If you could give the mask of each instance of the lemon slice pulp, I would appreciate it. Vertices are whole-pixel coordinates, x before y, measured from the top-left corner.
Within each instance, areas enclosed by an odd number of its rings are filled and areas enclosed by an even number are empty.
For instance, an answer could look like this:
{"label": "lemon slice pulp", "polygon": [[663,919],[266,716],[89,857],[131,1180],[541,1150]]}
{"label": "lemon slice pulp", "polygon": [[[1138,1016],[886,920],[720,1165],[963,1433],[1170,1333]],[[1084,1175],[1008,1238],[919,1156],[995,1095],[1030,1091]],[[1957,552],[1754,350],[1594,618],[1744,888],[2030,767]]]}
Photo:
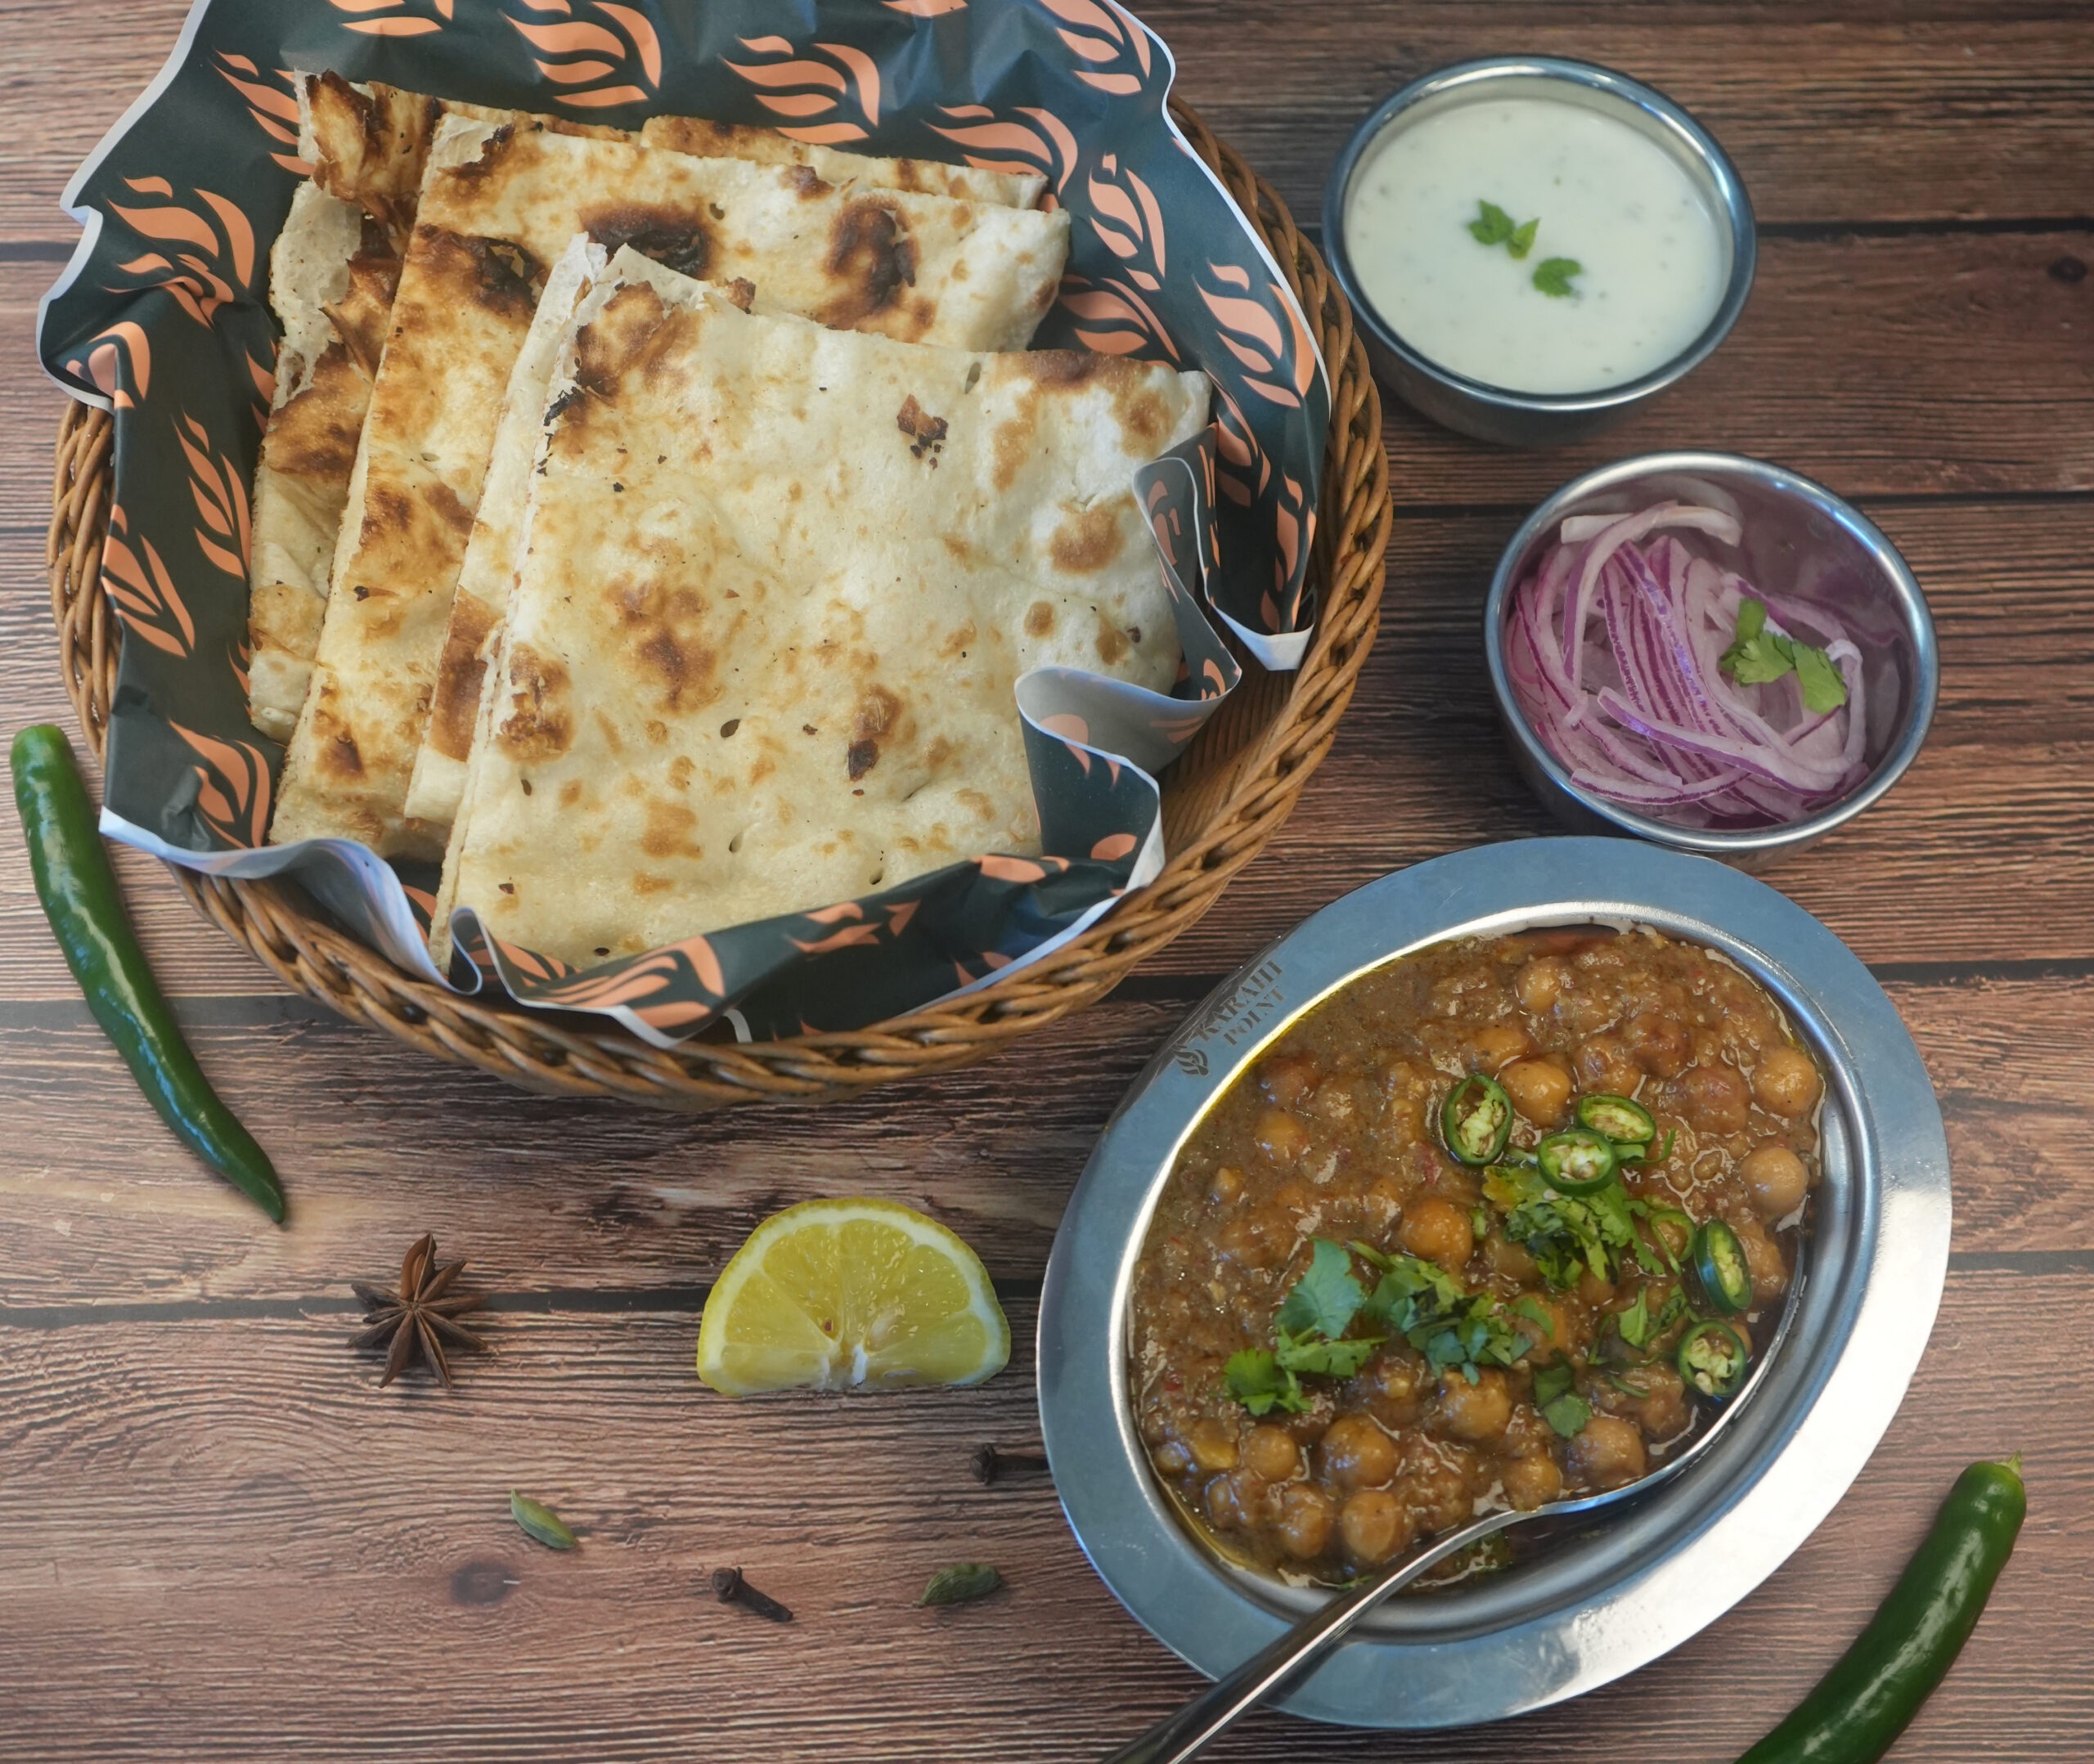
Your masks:
{"label": "lemon slice pulp", "polygon": [[728,1396],[801,1389],[829,1390],[979,1384],[1002,1369],[1009,1358],[1009,1331],[983,1264],[968,1245],[937,1223],[898,1203],[871,1198],[802,1202],[762,1223],[723,1270],[704,1308],[697,1348],[697,1371],[708,1385]]}

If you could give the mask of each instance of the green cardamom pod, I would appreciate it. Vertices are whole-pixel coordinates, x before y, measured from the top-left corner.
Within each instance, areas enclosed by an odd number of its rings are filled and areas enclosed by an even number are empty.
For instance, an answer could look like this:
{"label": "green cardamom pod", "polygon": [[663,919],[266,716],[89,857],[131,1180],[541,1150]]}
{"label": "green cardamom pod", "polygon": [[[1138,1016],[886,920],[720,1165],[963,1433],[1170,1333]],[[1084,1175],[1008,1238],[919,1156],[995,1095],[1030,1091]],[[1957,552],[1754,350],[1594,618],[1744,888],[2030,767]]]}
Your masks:
{"label": "green cardamom pod", "polygon": [[512,1489],[510,1498],[510,1512],[516,1524],[528,1535],[545,1546],[557,1550],[573,1550],[579,1546],[576,1534],[549,1507]]}
{"label": "green cardamom pod", "polygon": [[918,1605],[933,1606],[961,1603],[979,1599],[995,1591],[1003,1582],[996,1568],[982,1563],[963,1562],[941,1570],[931,1578]]}

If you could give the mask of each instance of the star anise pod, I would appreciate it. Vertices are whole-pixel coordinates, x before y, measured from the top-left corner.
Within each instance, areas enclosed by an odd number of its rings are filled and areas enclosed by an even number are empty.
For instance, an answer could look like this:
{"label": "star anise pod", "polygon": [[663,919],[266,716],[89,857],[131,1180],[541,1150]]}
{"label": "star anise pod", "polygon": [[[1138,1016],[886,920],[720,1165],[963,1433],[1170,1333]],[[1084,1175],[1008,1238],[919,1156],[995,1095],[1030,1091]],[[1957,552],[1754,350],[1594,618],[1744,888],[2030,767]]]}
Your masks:
{"label": "star anise pod", "polygon": [[452,1383],[445,1349],[484,1352],[488,1344],[453,1319],[483,1305],[480,1295],[450,1295],[450,1288],[467,1264],[463,1259],[438,1265],[434,1235],[425,1233],[410,1247],[402,1260],[398,1290],[391,1293],[359,1281],[351,1281],[354,1292],[367,1309],[366,1326],[349,1340],[353,1348],[389,1348],[380,1389],[392,1381],[418,1353],[447,1389]]}

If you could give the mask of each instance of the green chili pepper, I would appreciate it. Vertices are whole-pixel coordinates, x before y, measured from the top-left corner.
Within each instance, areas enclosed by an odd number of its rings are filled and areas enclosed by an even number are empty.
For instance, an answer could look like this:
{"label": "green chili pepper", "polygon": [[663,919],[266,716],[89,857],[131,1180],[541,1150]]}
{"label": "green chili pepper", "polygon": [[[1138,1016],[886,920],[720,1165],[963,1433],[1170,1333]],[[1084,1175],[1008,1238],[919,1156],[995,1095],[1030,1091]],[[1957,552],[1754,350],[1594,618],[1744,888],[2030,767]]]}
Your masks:
{"label": "green chili pepper", "polygon": [[2026,1496],[2016,1461],[1974,1463],[1961,1474],[1926,1537],[1872,1620],[1842,1658],[1789,1717],[1744,1755],[1738,1764],[1870,1764],[1882,1757],[1948,1671],[1973,1628],[2014,1546],[2025,1514]]}
{"label": "green chili pepper", "polygon": [[1732,1395],[1744,1382],[1750,1357],[1741,1335],[1728,1323],[1707,1319],[1690,1328],[1679,1342],[1676,1362],[1682,1377],[1691,1388],[1711,1398]]}
{"label": "green chili pepper", "polygon": [[27,844],[34,886],[64,955],[91,1008],[156,1111],[185,1143],[280,1223],[285,1214],[283,1193],[268,1158],[209,1084],[154,978],[129,924],[97,828],[94,810],[62,730],[47,724],[23,729],[14,738],[10,753],[16,798]]}
{"label": "green chili pepper", "polygon": [[1574,1128],[1543,1138],[1537,1148],[1538,1164],[1544,1178],[1562,1194],[1579,1196],[1597,1192],[1615,1179],[1618,1161],[1615,1144],[1604,1134],[1585,1128]]}
{"label": "green chili pepper", "polygon": [[1713,1308],[1728,1315],[1741,1314],[1750,1308],[1753,1295],[1750,1269],[1741,1242],[1733,1229],[1720,1219],[1710,1219],[1696,1229],[1689,1248],[1690,1259],[1704,1294]]}
{"label": "green chili pepper", "polygon": [[1472,1075],[1454,1086],[1442,1110],[1442,1127],[1447,1149],[1458,1161],[1471,1166],[1484,1166],[1496,1161],[1509,1140],[1514,1112],[1509,1096],[1494,1079],[1481,1073]]}
{"label": "green chili pepper", "polygon": [[1580,1097],[1577,1106],[1577,1120],[1582,1126],[1600,1133],[1620,1147],[1645,1147],[1656,1138],[1657,1130],[1655,1119],[1645,1107],[1629,1098],[1611,1094],[1597,1093]]}

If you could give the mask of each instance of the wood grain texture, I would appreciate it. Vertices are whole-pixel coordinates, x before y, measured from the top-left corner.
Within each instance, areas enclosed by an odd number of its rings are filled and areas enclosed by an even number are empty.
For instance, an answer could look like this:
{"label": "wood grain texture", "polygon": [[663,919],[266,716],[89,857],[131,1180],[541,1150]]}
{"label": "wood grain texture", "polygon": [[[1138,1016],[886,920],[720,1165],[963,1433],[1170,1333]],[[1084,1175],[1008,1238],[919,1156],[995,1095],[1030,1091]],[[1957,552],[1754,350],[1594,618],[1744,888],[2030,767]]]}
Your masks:
{"label": "wood grain texture", "polygon": [[[1105,1003],[977,1069],[819,1111],[771,1107],[710,1123],[533,1098],[419,1058],[282,990],[192,915],[154,864],[119,854],[141,929],[210,1070],[285,1166],[293,1225],[276,1232],[166,1138],[90,1025],[33,901],[11,802],[0,803],[0,1761],[553,1761],[1086,1757],[1195,1688],[1089,1571],[1043,1478],[980,1489],[966,1474],[973,1447],[1037,1434],[1029,1359],[1036,1282],[1068,1188],[1123,1087],[1210,985],[1320,904],[1404,862],[1548,827],[1502,757],[1476,626],[1491,565],[1526,506],[1588,462],[1665,445],[1760,451],[1856,495],[1906,553],[1932,599],[1945,666],[1934,738],[1910,777],[1852,830],[1768,875],[1875,964],[1939,1088],[1957,1187],[1950,1289],[1916,1389],[1860,1483],[1787,1568],[1703,1636],[1644,1672],[1562,1710],[1430,1740],[1344,1734],[1267,1715],[1216,1749],[1217,1758],[1526,1760],[1542,1750],[1651,1764],[1720,1764],[1773,1721],[1858,1629],[1964,1461],[2027,1452],[2033,1516],[1993,1606],[1949,1681],[1893,1754],[1897,1764],[2051,1764],[2094,1756],[2094,1680],[2073,1668],[2094,1613],[2094,1431],[2030,1333],[2076,1342],[2094,1330],[2094,279],[2072,277],[2094,258],[2094,14],[2074,0],[1622,0],[1606,7],[1525,0],[1150,0],[1189,97],[1311,217],[1328,163],[1357,118],[1403,79],[1460,55],[1526,47],[1623,66],[1694,107],[1738,159],[1768,231],[1754,302],[1729,345],[1665,403],[1587,448],[1546,456],[1489,452],[1390,411],[1396,519],[1383,632],[1337,744],[1288,826],[1210,917]],[[1017,1331],[1013,1368],[981,1390],[869,1401],[722,1403],[696,1385],[690,1356],[706,1285],[757,1218],[796,1198],[849,1191],[893,1195],[946,1219],[983,1250]],[[33,311],[71,244],[57,187],[168,52],[182,0],[110,0],[87,28],[56,29],[47,4],[0,0],[0,727],[64,715],[42,578],[55,393],[34,364]],[[382,1276],[425,1228],[494,1295],[496,1354],[454,1394],[375,1388],[375,1366],[348,1353],[349,1278]],[[1011,1587],[979,1608],[910,1609],[930,1572],[961,1556],[997,1562]],[[538,1550],[506,1520],[512,1483],[550,1502],[585,1533],[574,1557]],[[703,1573],[735,1562],[799,1614],[777,1630],[712,1600]]]}
{"label": "wood grain texture", "polygon": [[[77,1002],[0,1006],[0,1118],[38,1118],[45,1129],[0,1172],[0,1325],[28,1310],[89,1322],[104,1308],[344,1299],[350,1277],[377,1278],[425,1228],[498,1290],[538,1286],[641,1304],[652,1290],[699,1291],[760,1219],[792,1201],[841,1191],[887,1193],[934,1214],[968,1239],[1000,1281],[1037,1281],[1066,1199],[1111,1108],[1167,1035],[1210,988],[1207,976],[1146,978],[1015,1052],[936,1082],[908,1083],[838,1109],[761,1108],[703,1121],[518,1095],[488,1079],[451,1072],[299,1000],[213,999],[185,1006],[195,1044],[222,1090],[280,1161],[296,1228],[277,1232],[155,1127],[142,1100],[125,1095],[121,1067]],[[1958,1187],[1955,1250],[1978,1260],[2077,1254],[2094,1270],[2094,1101],[2076,1072],[2024,1059],[2024,1044],[2094,1048],[2094,989],[2047,980],[1906,981],[1891,977],[1889,993],[1914,1035],[1940,1096]],[[1042,1067],[1064,1075],[1013,1111],[1010,1097]],[[127,1155],[112,1169],[107,1138],[120,1124]]]}
{"label": "wood grain texture", "polygon": [[[690,1367],[696,1320],[684,1309],[616,1316],[498,1315],[490,1330],[499,1351],[454,1393],[376,1389],[375,1365],[347,1352],[339,1313],[0,1332],[0,1461],[15,1521],[0,1530],[0,1608],[12,1633],[37,1636],[38,1669],[14,1680],[0,1760],[164,1760],[173,1735],[213,1759],[641,1760],[667,1756],[1057,1759],[1091,1757],[1193,1690],[1195,1680],[1134,1626],[1083,1563],[1044,1478],[977,1487],[966,1466],[976,1443],[1031,1435],[1030,1306],[1016,1306],[1013,1369],[977,1392],[730,1404],[699,1390]],[[2027,1695],[2031,1659],[2094,1618],[2094,1540],[2071,1519],[2094,1498],[2087,1412],[1994,1369],[2020,1338],[2009,1313],[2036,1302],[2069,1334],[2094,1329],[2086,1282],[1975,1274],[1952,1281],[1937,1340],[1901,1419],[1853,1494],[1792,1562],[1724,1623],[1631,1679],[1571,1706],[1461,1736],[1460,1757],[1524,1759],[1539,1746],[1663,1764],[1728,1758],[1812,1679],[1865,1618],[1962,1461],[2015,1447],[2027,1454],[2033,1517],[1976,1638],[1903,1754],[2064,1761],[2094,1713],[2094,1683],[2065,1672],[2042,1701]],[[1449,1739],[1343,1735],[1265,1715],[1216,1750],[1217,1758],[1443,1759]],[[910,1605],[933,1570],[960,1558],[995,1562],[1010,1585],[982,1605],[924,1613]],[[506,1515],[511,1485],[549,1502],[582,1535],[580,1551],[559,1557],[525,1541]],[[793,1626],[774,1628],[710,1599],[704,1574],[731,1563],[796,1611]]]}

